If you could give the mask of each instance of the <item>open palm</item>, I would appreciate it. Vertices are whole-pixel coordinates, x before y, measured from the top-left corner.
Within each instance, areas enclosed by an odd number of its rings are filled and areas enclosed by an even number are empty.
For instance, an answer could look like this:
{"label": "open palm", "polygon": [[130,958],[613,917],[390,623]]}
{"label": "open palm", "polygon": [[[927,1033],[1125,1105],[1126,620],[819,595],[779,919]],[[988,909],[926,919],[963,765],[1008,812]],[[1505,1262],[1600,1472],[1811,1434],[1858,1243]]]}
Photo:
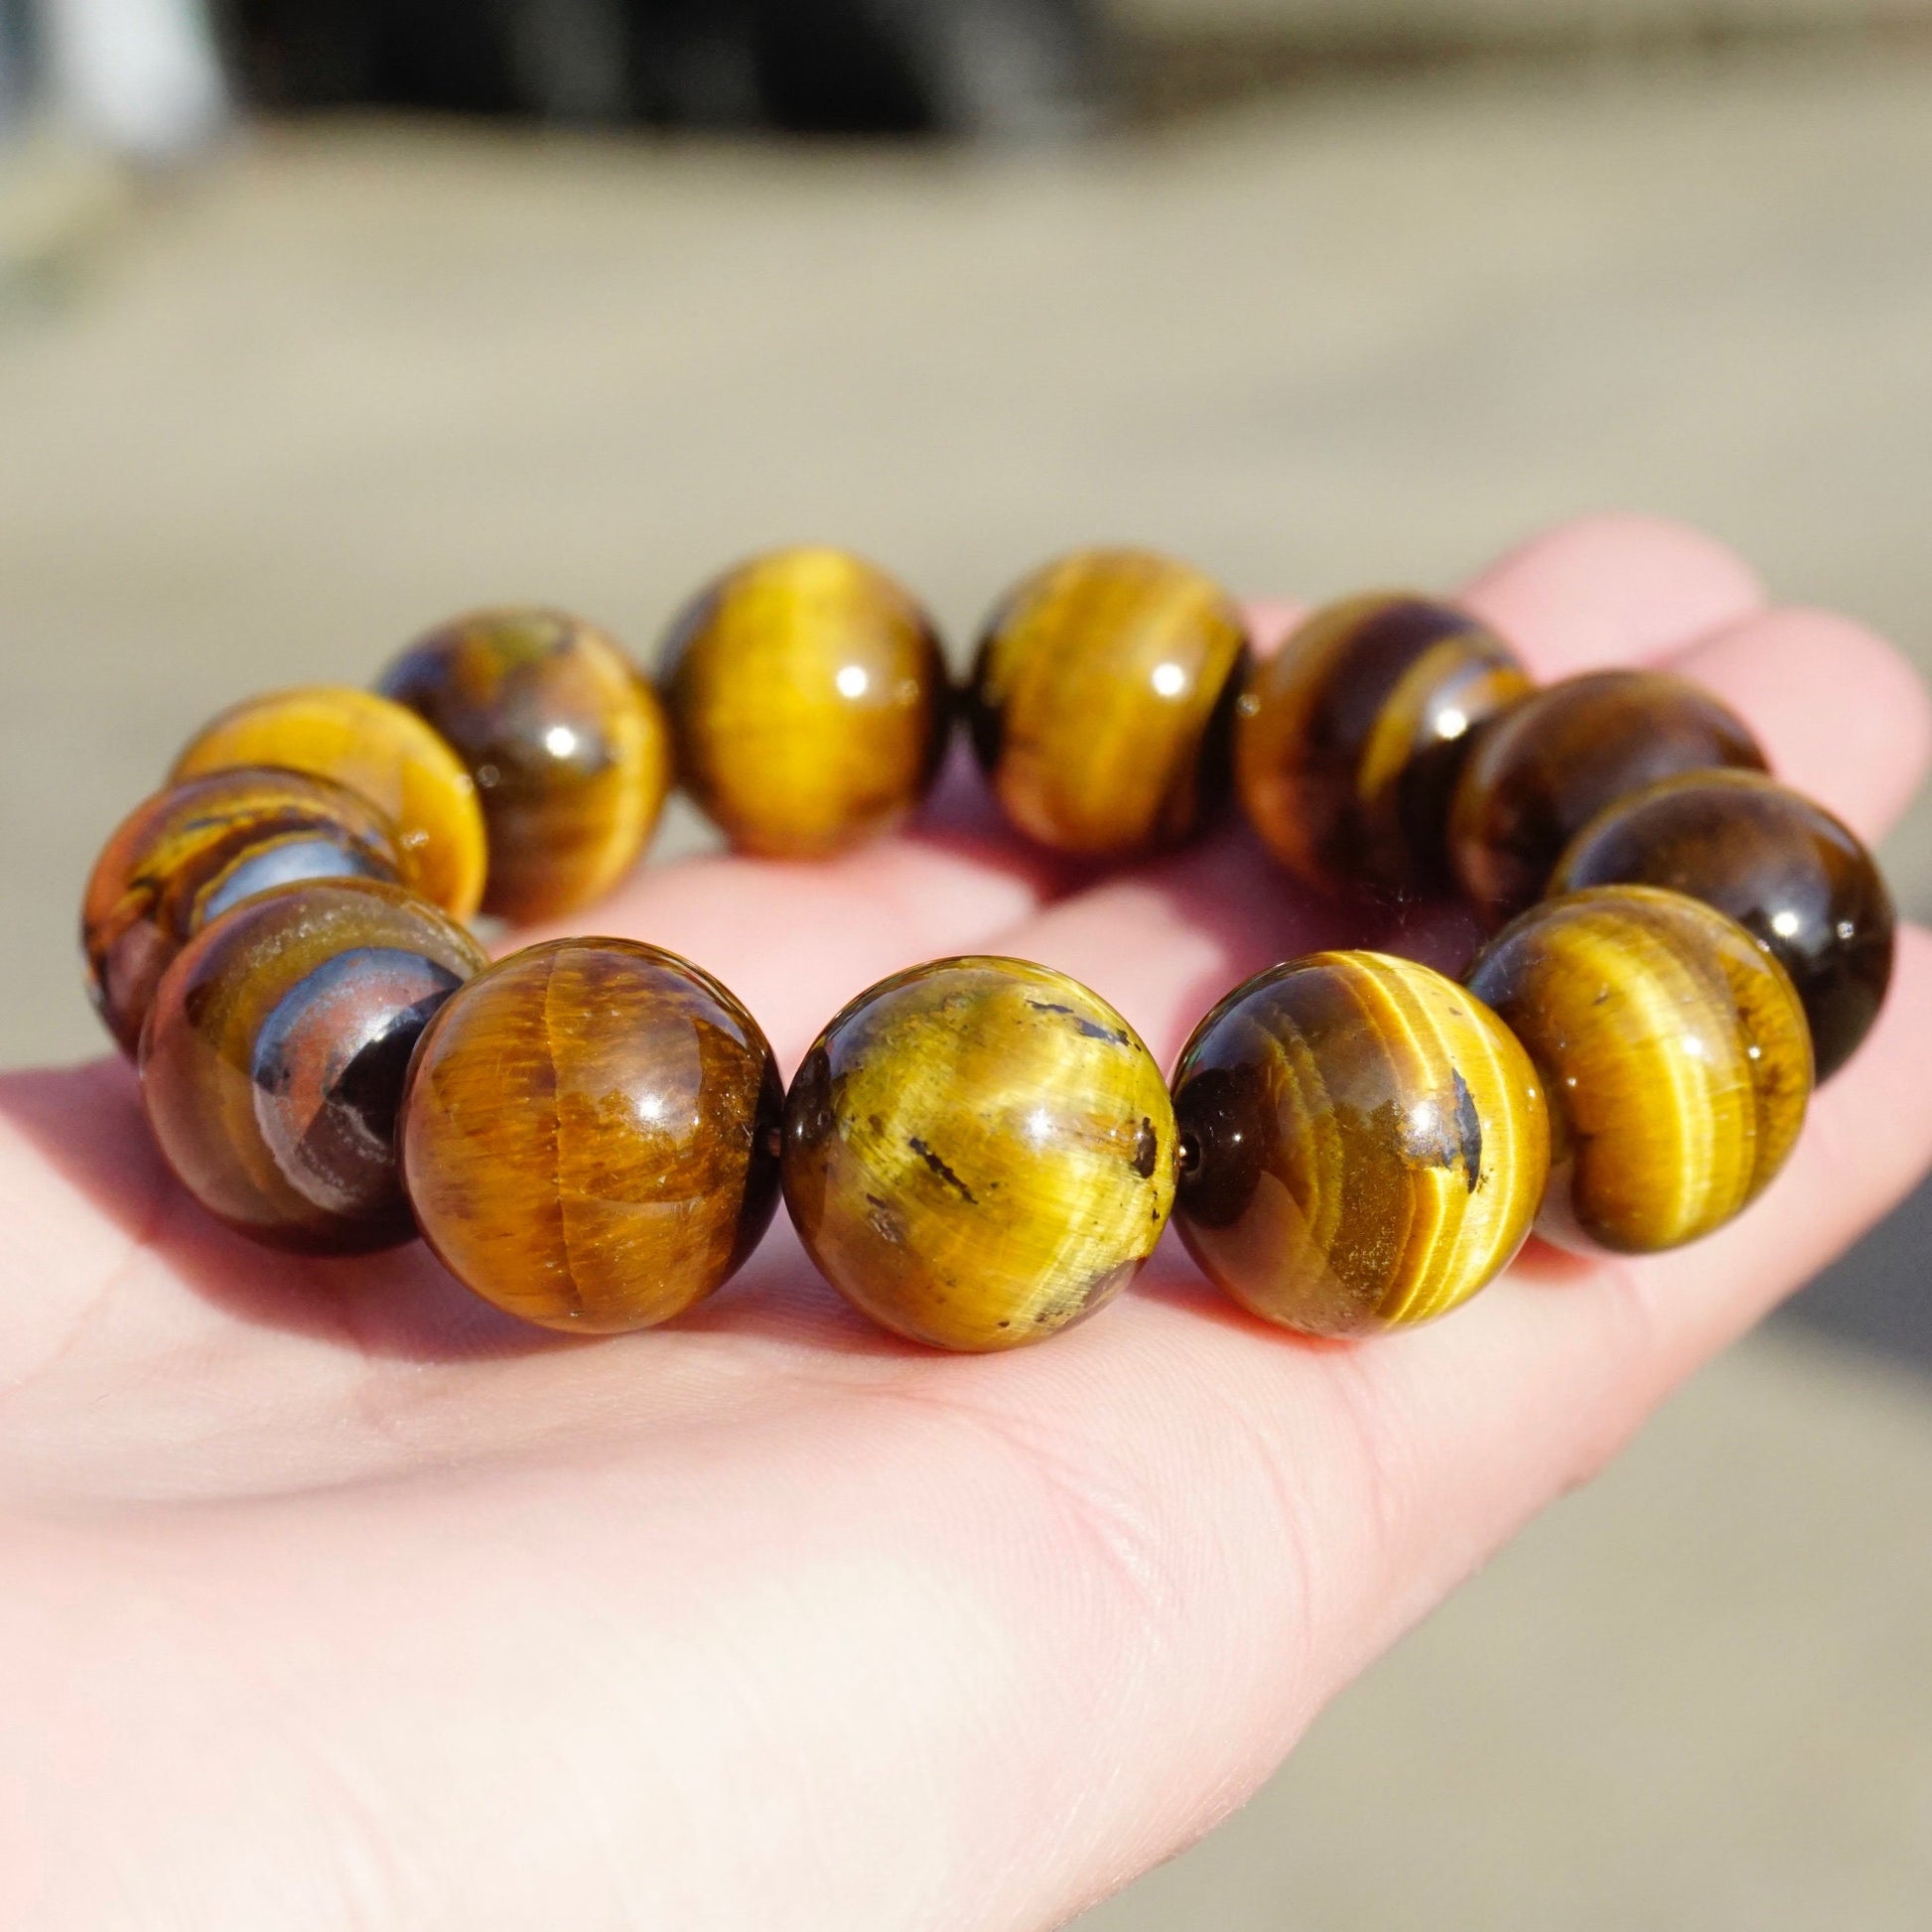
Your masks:
{"label": "open palm", "polygon": [[[1821,1095],[1793,1167],[1752,1213],[1705,1245],[1643,1264],[1587,1264],[1537,1248],[1465,1311],[1430,1329],[1346,1346],[1270,1331],[1212,1298],[1173,1242],[1113,1311],[1046,1347],[994,1358],[938,1358],[866,1329],[818,1283],[782,1222],[739,1281],[671,1330],[591,1343],[521,1329],[462,1293],[419,1249],[364,1262],[294,1262],[226,1235],[170,1182],[147,1142],[130,1075],[116,1062],[0,1081],[0,1924],[169,1932],[610,1928],[982,1932],[1052,1926],[1204,1829],[1260,1782],[1321,1704],[1544,1503],[1599,1466],[1670,1387],[1870,1223],[1932,1160],[1932,939],[1906,931],[1890,1010],[1859,1060]],[[888,970],[958,950],[1008,951],[1067,969],[1120,1006],[1166,1062],[1210,1002],[1259,966],[1319,944],[1453,945],[1305,898],[1238,834],[1129,874],[1075,878],[1001,838],[959,784],[916,833],[824,869],[711,858],[649,872],[587,923],[687,952],[746,998],[788,1067],[840,1003]],[[1737,706],[1785,775],[1872,837],[1909,796],[1929,745],[1926,702],[1896,656],[1845,620],[1769,609],[1737,560],[1690,532],[1622,518],[1570,526],[1505,559],[1466,594],[1548,675],[1619,659],[1668,659]]]}

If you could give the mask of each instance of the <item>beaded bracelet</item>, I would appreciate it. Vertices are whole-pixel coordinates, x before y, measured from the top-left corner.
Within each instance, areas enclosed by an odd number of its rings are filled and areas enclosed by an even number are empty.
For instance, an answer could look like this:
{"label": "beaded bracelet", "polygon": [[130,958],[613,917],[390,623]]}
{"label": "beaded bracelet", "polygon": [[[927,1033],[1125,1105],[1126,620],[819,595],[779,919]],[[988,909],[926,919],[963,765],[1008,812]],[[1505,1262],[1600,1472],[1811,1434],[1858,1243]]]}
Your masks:
{"label": "beaded bracelet", "polygon": [[[451,622],[405,650],[374,693],[320,687],[247,701],[208,725],[108,843],[86,889],[82,935],[95,1007],[140,1069],[144,1110],[173,1173],[221,1221],[269,1245],[345,1254],[421,1237],[470,1290],[533,1323],[595,1333],[650,1326],[682,1313],[733,1275],[783,1200],[814,1263],[857,1308],[896,1332],[945,1349],[994,1350],[1043,1338],[1102,1307],[1149,1258],[1171,1217],[1205,1274],[1249,1311],[1303,1332],[1348,1336],[1440,1315],[1495,1278],[1534,1229],[1565,1244],[1643,1254],[1699,1238],[1736,1215],[1770,1183],[1797,1138],[1812,1089],[1856,1050],[1881,1006],[1892,966],[1893,910],[1872,857],[1837,819],[1772,779],[1749,730],[1715,698],[1662,672],[1606,671],[1536,689],[1509,646],[1468,613],[1415,596],[1360,597],[1319,612],[1258,665],[1233,600],[1199,571],[1141,551],[1082,551],[1035,573],[997,605],[957,707],[934,624],[903,588],[844,552],[788,549],[743,564],[703,592],[673,624],[654,687],[593,626],[549,611],[486,612]],[[844,851],[902,822],[932,784],[958,711],[1003,813],[1022,834],[1058,852],[1122,861],[1195,836],[1231,793],[1282,866],[1322,893],[1461,894],[1497,930],[1462,981],[1379,952],[1323,952],[1261,972],[1201,1020],[1169,1082],[1127,1021],[1084,986],[1041,965],[990,956],[940,960],[883,980],[829,1022],[786,1090],[758,1022],[718,980],[666,950],[616,938],[555,940],[489,963],[464,920],[556,918],[608,892],[645,848],[673,773],[741,851],[803,859]]]}

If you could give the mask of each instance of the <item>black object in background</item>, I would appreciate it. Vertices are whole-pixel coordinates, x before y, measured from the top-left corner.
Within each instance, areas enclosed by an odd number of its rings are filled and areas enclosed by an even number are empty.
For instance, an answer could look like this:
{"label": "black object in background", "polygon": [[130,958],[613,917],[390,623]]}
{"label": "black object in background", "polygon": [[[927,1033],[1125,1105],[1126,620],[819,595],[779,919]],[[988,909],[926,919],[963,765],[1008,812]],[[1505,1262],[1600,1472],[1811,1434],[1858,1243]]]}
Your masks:
{"label": "black object in background", "polygon": [[773,127],[797,132],[1036,138],[1075,131],[1088,121],[1101,86],[1101,38],[1091,0],[229,0],[228,16],[241,73],[259,99],[286,106],[380,104],[489,113],[523,113],[569,122],[639,121],[673,126]]}
{"label": "black object in background", "polygon": [[0,127],[4,127],[9,120],[26,106],[28,76],[35,52],[33,22],[24,0],[0,0]]}

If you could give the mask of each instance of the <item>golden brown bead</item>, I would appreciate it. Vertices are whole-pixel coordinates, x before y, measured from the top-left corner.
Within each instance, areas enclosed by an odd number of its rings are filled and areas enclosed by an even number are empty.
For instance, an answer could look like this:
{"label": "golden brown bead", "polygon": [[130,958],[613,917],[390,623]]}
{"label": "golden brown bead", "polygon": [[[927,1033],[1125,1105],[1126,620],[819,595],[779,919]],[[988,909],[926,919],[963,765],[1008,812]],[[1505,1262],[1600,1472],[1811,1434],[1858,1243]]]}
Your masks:
{"label": "golden brown bead", "polygon": [[754,1019],[724,986],[673,953],[621,939],[553,941],[515,954],[470,984],[427,1032],[412,1070],[402,1124],[404,1180],[424,1238],[460,1281],[485,1300],[528,1321],[560,1330],[605,1334],[652,1326],[680,1314],[724,1283],[755,1248],[776,1205],[782,1089],[769,1046]]}
{"label": "golden brown bead", "polygon": [[1049,563],[1010,592],[993,614],[981,640],[967,703],[974,747],[1000,805],[1013,826],[1053,850],[1092,858],[1120,858],[1180,842],[1203,826],[1228,793],[1232,710],[1246,667],[1246,630],[1240,612],[1218,584],[1185,564],[1140,550],[1088,550]]}
{"label": "golden brown bead", "polygon": [[1512,650],[1469,614],[1415,596],[1370,595],[1331,605],[1309,619],[1279,650],[1253,672],[1237,709],[1234,742],[1236,784],[1248,818],[1273,854],[1305,882],[1326,892],[1427,893],[1448,884],[1445,826],[1450,794],[1477,728],[1531,692],[1531,680]]}
{"label": "golden brown bead", "polygon": [[133,1055],[160,975],[203,925],[256,893],[321,877],[399,881],[404,864],[396,830],[368,800],[327,780],[267,767],[243,767],[182,782],[153,795],[129,814],[105,845],[87,884],[82,910],[82,942],[91,1001],[123,1050]]}
{"label": "golden brown bead", "polygon": [[1716,1230],[1755,1199],[1783,1166],[1802,1128],[1812,1084],[1811,1043],[1803,1012],[1787,974],[1741,927],[1712,907],[1676,893],[1622,885],[1547,900],[1513,922],[1479,955],[1467,983],[1514,1032],[1542,1072],[1552,1111],[1552,1176],[1539,1231],[1567,1245],[1642,1254],[1675,1247]]}
{"label": "golden brown bead", "polygon": [[1473,748],[1455,788],[1449,817],[1449,854],[1456,877],[1478,907],[1499,920],[1521,911],[1540,897],[1566,845],[1591,818],[1621,797],[1684,771],[1725,766],[1764,769],[1764,756],[1744,723],[1715,697],[1671,673],[1615,669],[1572,678],[1538,691],[1497,720]]}
{"label": "golden brown bead", "polygon": [[277,765],[331,779],[365,796],[396,825],[411,874],[407,882],[458,919],[471,918],[482,900],[486,861],[484,830],[474,782],[455,753],[420,717],[389,699],[348,687],[305,687],[246,700],[219,715],[199,733],[177,759],[170,777],[175,780],[241,765]]}
{"label": "golden brown bead", "polygon": [[342,881],[287,888],[253,897],[208,926],[183,950],[161,980],[141,1042],[143,1103],[161,1151],[184,1183],[213,1214],[261,1242],[318,1252],[360,1252],[405,1241],[414,1232],[396,1169],[396,1119],[410,1053],[431,1015],[485,959],[471,935],[428,902],[393,885]]}
{"label": "golden brown bead", "polygon": [[1733,917],[1779,960],[1793,980],[1810,1025],[1819,1084],[1841,1068],[1863,1041],[1883,1005],[1893,966],[1895,915],[1890,894],[1870,853],[1851,830],[1821,806],[1760,773],[1719,769],[1671,778],[1612,806],[1591,821],[1566,851],[1552,883],[1553,894],[1611,884],[1643,884],[1687,894]]}
{"label": "golden brown bead", "polygon": [[1349,1336],[1420,1322],[1460,1305],[1503,1270],[1528,1236],[1543,1198],[1551,1146],[1548,1112],[1539,1075],[1505,1026],[1462,988],[1421,964],[1368,952],[1319,953],[1264,972],[1230,995],[1198,1027],[1179,1060],[1173,1089],[1182,1153],[1175,1222],[1202,1271],[1253,1313],[1307,1333]]}
{"label": "golden brown bead", "polygon": [[939,768],[950,721],[951,694],[940,643],[928,616],[894,579],[853,555],[821,547],[773,551],[735,568],[701,593],[673,623],[658,671],[674,739],[679,780],[740,851],[779,858],[818,858],[845,850],[891,831],[921,802]]}
{"label": "golden brown bead", "polygon": [[455,749],[476,781],[487,832],[488,860],[483,910],[518,922],[561,916],[604,896],[635,863],[656,824],[670,781],[669,728],[654,693],[612,639],[577,618],[537,608],[474,613],[431,631],[407,649],[379,682],[382,693],[418,713]]}
{"label": "golden brown bead", "polygon": [[1095,1311],[1121,1290],[1153,1251],[1170,1214],[1174,1186],[1175,1139],[1169,1093],[1148,1050],[1114,1009],[1067,976],[1014,959],[972,957],[932,962],[879,983],[834,1018],[801,1064],[786,1102],[783,1183],[788,1206],[806,1248],[831,1283],[873,1319],[908,1338],[954,1350],[996,1350],[1039,1340]]}

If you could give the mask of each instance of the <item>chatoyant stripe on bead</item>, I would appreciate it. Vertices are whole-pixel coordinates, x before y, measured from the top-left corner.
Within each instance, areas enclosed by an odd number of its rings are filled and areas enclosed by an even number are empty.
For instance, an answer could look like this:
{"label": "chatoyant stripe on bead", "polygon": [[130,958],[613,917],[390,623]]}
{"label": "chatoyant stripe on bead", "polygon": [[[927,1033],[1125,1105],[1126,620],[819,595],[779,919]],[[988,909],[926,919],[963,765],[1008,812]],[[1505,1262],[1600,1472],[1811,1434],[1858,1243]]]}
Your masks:
{"label": "chatoyant stripe on bead", "polygon": [[1319,953],[1257,977],[1208,1016],[1183,1053],[1176,1078],[1176,1117],[1193,1157],[1177,1204],[1183,1238],[1209,1275],[1257,1313],[1311,1332],[1345,1334],[1426,1320],[1469,1298],[1511,1259],[1528,1233],[1541,1199],[1550,1142],[1540,1081],[1521,1047],[1475,998],[1429,967],[1375,953]]}
{"label": "chatoyant stripe on bead", "polygon": [[916,601],[884,571],[843,551],[797,547],[767,554],[731,570],[697,597],[674,622],[658,669],[676,741],[680,777],[698,804],[742,850],[767,857],[823,859],[892,831],[921,802],[938,770],[951,721],[949,681],[937,632]]}
{"label": "chatoyant stripe on bead", "polygon": [[1782,968],[1724,914],[1680,895],[1637,886],[1586,891],[1533,908],[1498,937],[1473,967],[1469,984],[1493,1005],[1542,1067],[1557,1115],[1556,1168],[1544,1228],[1561,1240],[1581,1235],[1612,1250],[1649,1253],[1711,1233],[1755,1198],[1785,1162],[1802,1127],[1812,1082],[1811,1048],[1802,1010]]}
{"label": "chatoyant stripe on bead", "polygon": [[1215,582],[1184,564],[1145,551],[1079,552],[1039,571],[1007,595],[987,624],[968,697],[968,716],[977,755],[1005,814],[1020,831],[1052,849],[1092,857],[1119,857],[1173,844],[1198,831],[1224,799],[1229,785],[1229,734],[1246,652],[1246,631],[1239,610]]}

